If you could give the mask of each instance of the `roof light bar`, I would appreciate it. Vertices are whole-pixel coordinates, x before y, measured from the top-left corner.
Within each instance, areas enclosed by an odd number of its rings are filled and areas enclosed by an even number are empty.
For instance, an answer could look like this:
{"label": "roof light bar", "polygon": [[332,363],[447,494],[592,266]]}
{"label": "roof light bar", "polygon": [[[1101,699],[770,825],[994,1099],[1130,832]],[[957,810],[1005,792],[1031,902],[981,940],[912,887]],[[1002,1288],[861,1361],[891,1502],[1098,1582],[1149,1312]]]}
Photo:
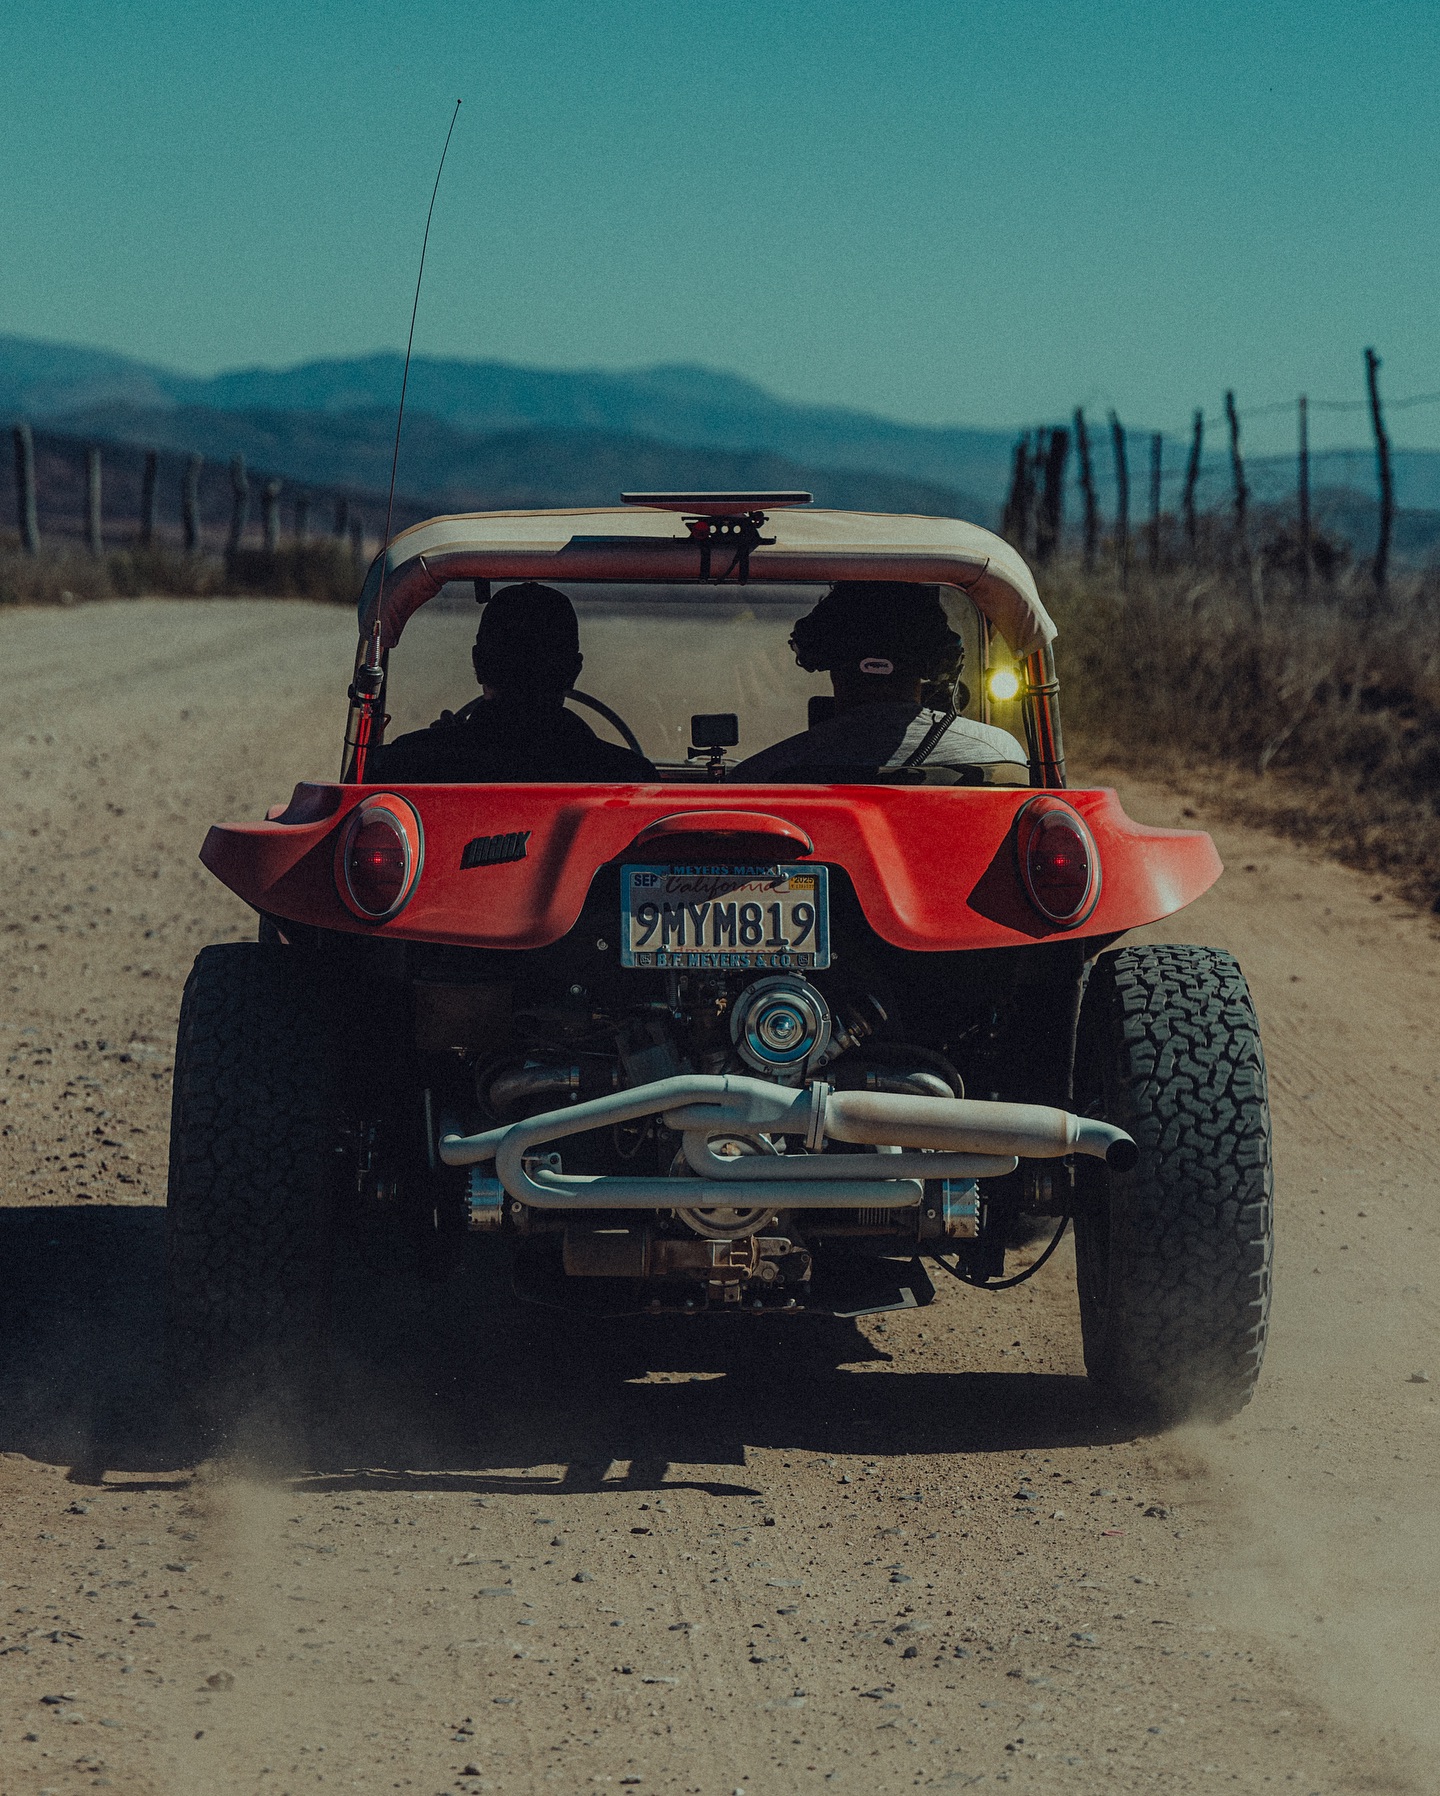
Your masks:
{"label": "roof light bar", "polygon": [[799,507],[813,503],[813,494],[801,491],[736,492],[674,492],[622,493],[623,504],[702,515],[731,516],[757,510]]}

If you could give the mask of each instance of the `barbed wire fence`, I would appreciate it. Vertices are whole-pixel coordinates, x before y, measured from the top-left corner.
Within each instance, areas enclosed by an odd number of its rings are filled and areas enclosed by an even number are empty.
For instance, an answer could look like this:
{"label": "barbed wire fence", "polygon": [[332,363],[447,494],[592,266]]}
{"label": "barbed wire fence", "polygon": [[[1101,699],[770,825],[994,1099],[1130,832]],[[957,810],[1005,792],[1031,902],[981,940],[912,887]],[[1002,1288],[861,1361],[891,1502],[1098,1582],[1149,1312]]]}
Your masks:
{"label": "barbed wire fence", "polygon": [[[1396,516],[1394,461],[1386,415],[1440,405],[1440,392],[1421,392],[1383,403],[1379,388],[1380,358],[1372,348],[1365,351],[1366,397],[1354,399],[1298,398],[1246,407],[1228,390],[1222,407],[1227,434],[1225,456],[1205,455],[1206,413],[1195,410],[1188,454],[1161,432],[1148,433],[1148,505],[1145,519],[1146,561],[1153,572],[1167,560],[1229,560],[1240,574],[1249,575],[1256,552],[1286,565],[1307,598],[1314,582],[1332,576],[1351,536],[1366,522],[1366,504],[1355,502],[1372,480],[1376,495],[1373,550],[1360,559],[1369,576],[1368,618],[1384,600],[1391,576]],[[1017,439],[1001,533],[1041,564],[1056,554],[1065,538],[1064,518],[1053,493],[1040,513],[1036,469],[1063,465],[1071,439],[1076,449],[1080,547],[1087,569],[1096,566],[1102,540],[1102,503],[1108,499],[1115,572],[1123,586],[1131,566],[1131,437],[1113,410],[1108,413],[1109,466],[1104,466],[1083,408],[1076,408],[1070,425],[1030,428]],[[1373,446],[1313,449],[1310,442],[1311,414],[1368,415]],[[1246,454],[1245,425],[1288,413],[1296,419],[1296,449],[1290,453]],[[1251,534],[1263,528],[1267,541],[1258,546]]]}
{"label": "barbed wire fence", "polygon": [[[17,535],[22,553],[38,556],[43,543],[82,548],[96,558],[117,550],[178,553],[187,557],[277,555],[284,548],[344,547],[361,567],[377,545],[371,521],[384,517],[384,494],[360,487],[298,481],[248,464],[241,454],[219,461],[183,449],[165,449],[36,429],[22,420],[12,428]],[[441,508],[420,498],[396,498],[396,521],[403,528]]]}

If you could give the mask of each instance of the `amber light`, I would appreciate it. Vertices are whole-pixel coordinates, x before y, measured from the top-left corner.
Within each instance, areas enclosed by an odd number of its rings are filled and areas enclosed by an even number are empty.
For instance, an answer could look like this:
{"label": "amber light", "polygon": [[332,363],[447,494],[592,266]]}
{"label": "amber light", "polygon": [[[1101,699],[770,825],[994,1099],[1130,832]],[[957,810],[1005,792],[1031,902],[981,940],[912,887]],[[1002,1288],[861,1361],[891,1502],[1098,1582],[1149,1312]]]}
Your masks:
{"label": "amber light", "polygon": [[1017,818],[1017,847],[1020,875],[1030,902],[1046,920],[1062,927],[1075,927],[1092,913],[1100,893],[1100,865],[1094,838],[1076,811],[1059,799],[1043,797],[1031,801]]}
{"label": "amber light", "polygon": [[398,913],[412,892],[420,869],[422,839],[418,817],[407,803],[388,794],[364,802],[352,815],[343,834],[337,859],[337,885],[350,910],[367,921],[384,921]]}

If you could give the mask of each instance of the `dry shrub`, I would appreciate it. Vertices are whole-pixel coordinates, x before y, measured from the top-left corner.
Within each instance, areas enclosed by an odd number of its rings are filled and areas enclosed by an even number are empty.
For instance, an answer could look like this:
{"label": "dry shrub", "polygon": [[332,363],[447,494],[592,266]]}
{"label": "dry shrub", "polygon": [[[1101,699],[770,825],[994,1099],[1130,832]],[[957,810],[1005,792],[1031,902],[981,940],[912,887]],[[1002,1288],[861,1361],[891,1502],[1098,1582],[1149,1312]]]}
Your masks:
{"label": "dry shrub", "polygon": [[106,562],[74,549],[46,549],[36,556],[23,555],[13,544],[0,541],[0,605],[66,605],[113,596]]}
{"label": "dry shrub", "polygon": [[332,539],[270,551],[243,549],[226,558],[226,591],[350,605],[356,603],[365,570],[358,566],[349,545]]}
{"label": "dry shrub", "polygon": [[112,596],[124,598],[145,596],[194,597],[220,596],[231,590],[225,579],[223,563],[217,557],[200,555],[188,556],[172,549],[137,549],[109,552],[104,559]]}
{"label": "dry shrub", "polygon": [[271,596],[350,605],[356,601],[362,577],[348,545],[328,540],[276,551],[242,550],[233,556],[189,555],[167,548],[113,550],[98,558],[74,544],[44,542],[38,555],[23,554],[14,536],[0,539],[0,605],[65,605],[88,601],[145,596],[216,597],[239,595]]}
{"label": "dry shrub", "polygon": [[1088,759],[1111,758],[1140,771],[1202,787],[1235,814],[1290,833],[1357,865],[1394,874],[1409,897],[1440,908],[1440,591],[1433,576],[1415,575],[1396,582],[1383,605],[1376,607],[1364,575],[1356,573],[1302,600],[1295,584],[1272,575],[1266,582],[1218,570],[1176,569],[1153,575],[1133,568],[1125,591],[1110,572],[1086,574],[1077,564],[1060,563],[1051,570],[1045,593],[1062,631],[1057,648],[1072,746]]}

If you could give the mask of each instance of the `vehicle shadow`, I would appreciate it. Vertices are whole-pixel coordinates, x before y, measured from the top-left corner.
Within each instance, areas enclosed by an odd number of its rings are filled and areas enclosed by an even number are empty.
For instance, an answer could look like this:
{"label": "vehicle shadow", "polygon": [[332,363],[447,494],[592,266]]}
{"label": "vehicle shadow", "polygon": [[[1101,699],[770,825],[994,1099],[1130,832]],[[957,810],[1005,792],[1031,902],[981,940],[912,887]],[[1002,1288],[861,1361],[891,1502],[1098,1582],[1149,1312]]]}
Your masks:
{"label": "vehicle shadow", "polygon": [[186,1429],[176,1420],[164,1379],[161,1274],[164,1214],[157,1207],[92,1205],[0,1209],[0,1450],[70,1469],[72,1480],[89,1483],[111,1465],[161,1485],[185,1481],[182,1469],[194,1460]]}
{"label": "vehicle shadow", "polygon": [[[246,1458],[309,1487],[552,1491],[687,1484],[722,1495],[753,1489],[743,1470],[751,1447],[895,1461],[922,1454],[973,1454],[1116,1441],[1134,1434],[1099,1408],[1082,1378],[1047,1374],[893,1370],[889,1357],[852,1323],[817,1317],[592,1321],[520,1304],[510,1290],[506,1261],[493,1243],[472,1240],[463,1272],[441,1287],[403,1281],[349,1260],[338,1279],[334,1360],[322,1399],[303,1434],[267,1440],[264,1428],[242,1431]],[[121,1481],[133,1488],[181,1483],[205,1448],[177,1412],[163,1370],[160,1209],[97,1207],[0,1210],[4,1300],[0,1318],[0,1450],[66,1466],[76,1482]]]}

